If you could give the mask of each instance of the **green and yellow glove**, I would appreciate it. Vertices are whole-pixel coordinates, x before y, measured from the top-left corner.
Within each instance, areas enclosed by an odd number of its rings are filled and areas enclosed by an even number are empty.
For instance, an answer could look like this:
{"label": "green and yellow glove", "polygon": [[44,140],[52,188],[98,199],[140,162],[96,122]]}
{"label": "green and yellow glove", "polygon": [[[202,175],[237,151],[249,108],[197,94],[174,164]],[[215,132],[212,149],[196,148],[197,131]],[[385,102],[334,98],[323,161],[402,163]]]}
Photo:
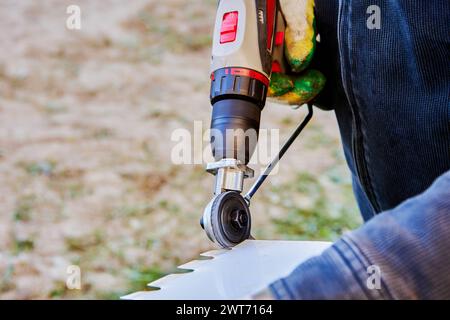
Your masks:
{"label": "green and yellow glove", "polygon": [[301,105],[310,102],[318,95],[325,85],[326,80],[323,74],[316,70],[308,69],[315,51],[316,43],[316,36],[314,12],[314,0],[280,0],[281,10],[284,16],[286,25],[284,44],[284,55],[289,66],[285,69],[291,69],[285,73],[277,72],[272,73],[268,94],[269,97],[273,98],[278,102],[286,103],[290,105]]}

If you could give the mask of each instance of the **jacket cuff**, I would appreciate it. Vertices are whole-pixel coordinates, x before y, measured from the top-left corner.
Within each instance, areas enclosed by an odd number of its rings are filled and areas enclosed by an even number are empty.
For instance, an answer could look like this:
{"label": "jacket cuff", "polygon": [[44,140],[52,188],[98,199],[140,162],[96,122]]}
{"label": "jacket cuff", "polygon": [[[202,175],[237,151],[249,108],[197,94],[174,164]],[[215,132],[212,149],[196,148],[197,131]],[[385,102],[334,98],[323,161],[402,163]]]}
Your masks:
{"label": "jacket cuff", "polygon": [[367,282],[368,277],[367,268],[370,264],[364,257],[356,246],[354,246],[351,240],[344,236],[344,237],[322,253],[322,255],[309,259],[296,268],[290,275],[271,284],[269,287],[275,298],[280,299],[371,299],[382,298],[377,290],[368,289]]}

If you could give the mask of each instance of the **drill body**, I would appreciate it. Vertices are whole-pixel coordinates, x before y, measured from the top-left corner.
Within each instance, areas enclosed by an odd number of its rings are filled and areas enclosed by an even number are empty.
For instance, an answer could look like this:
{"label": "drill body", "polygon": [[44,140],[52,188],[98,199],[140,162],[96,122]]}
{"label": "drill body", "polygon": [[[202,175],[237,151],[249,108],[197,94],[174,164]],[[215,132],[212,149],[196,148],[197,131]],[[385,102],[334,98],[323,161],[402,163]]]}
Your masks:
{"label": "drill body", "polygon": [[247,165],[255,149],[258,135],[261,112],[265,104],[274,57],[275,37],[283,38],[283,30],[279,30],[283,21],[277,0],[220,0],[218,5],[213,40],[211,68],[211,85],[210,98],[212,106],[211,135],[212,152],[216,161],[224,159],[236,159],[244,165]]}
{"label": "drill body", "polygon": [[211,85],[210,98],[212,107],[211,128],[211,147],[215,162],[208,164],[206,170],[215,175],[214,197],[206,207],[201,220],[201,224],[210,239],[222,247],[231,247],[251,237],[250,233],[251,223],[249,208],[249,199],[244,199],[241,195],[245,178],[253,177],[253,170],[247,166],[257,144],[261,112],[265,105],[272,70],[283,71],[283,58],[284,20],[280,10],[278,0],[219,0],[214,29],[211,68]]}

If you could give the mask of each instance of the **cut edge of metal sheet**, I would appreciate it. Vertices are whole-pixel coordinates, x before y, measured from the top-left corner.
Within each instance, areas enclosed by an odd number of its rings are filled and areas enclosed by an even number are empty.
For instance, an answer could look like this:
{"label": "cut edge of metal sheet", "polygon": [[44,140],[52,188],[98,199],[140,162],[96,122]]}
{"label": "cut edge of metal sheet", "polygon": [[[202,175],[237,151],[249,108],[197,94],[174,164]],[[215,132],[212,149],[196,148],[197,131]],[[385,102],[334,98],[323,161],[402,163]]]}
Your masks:
{"label": "cut edge of metal sheet", "polygon": [[214,250],[211,250],[200,254],[200,256],[205,257],[213,257],[213,258],[221,255],[228,252],[233,249],[218,249]]}
{"label": "cut edge of metal sheet", "polygon": [[183,276],[186,272],[181,272],[183,273],[172,273],[165,276],[159,279],[149,283],[147,286],[149,287],[162,289],[165,286],[169,283],[178,278]]}
{"label": "cut edge of metal sheet", "polygon": [[[156,292],[162,289],[172,282],[172,281],[184,276],[184,274],[194,272],[199,269],[203,266],[208,264],[210,259],[211,260],[217,257],[234,249],[234,248],[228,249],[218,249],[207,251],[203,253],[200,253],[198,259],[190,261],[177,267],[177,269],[173,272],[146,285],[151,290],[147,291],[140,291],[129,294],[121,297],[120,299],[127,300],[142,300],[147,299]],[[321,242],[325,244],[331,245],[331,243],[326,241],[304,241],[307,242]],[[241,244],[236,247],[238,247],[243,244]]]}
{"label": "cut edge of metal sheet", "polygon": [[177,267],[177,269],[190,271],[194,271],[205,265],[207,265],[211,259],[206,259],[202,260],[193,260],[183,264]]}
{"label": "cut edge of metal sheet", "polygon": [[[195,272],[197,270],[201,267],[208,264],[210,260],[222,253],[216,253],[215,249],[214,252],[207,251],[208,255],[204,256],[208,259],[197,260],[193,260],[183,264],[179,266],[171,273],[163,277],[151,282],[147,284],[147,287],[156,289],[160,289],[168,283],[169,283],[173,280],[177,279],[187,273]],[[203,257],[203,253],[199,256]],[[227,251],[229,250],[224,250]]]}
{"label": "cut edge of metal sheet", "polygon": [[[151,291],[159,290],[173,280],[177,279],[187,273],[195,272],[197,270],[201,267],[208,264],[210,259],[211,260],[220,255],[229,251],[228,249],[221,249],[219,250],[213,250],[202,253],[199,256],[200,259],[192,260],[177,267],[175,271],[163,277],[151,282],[147,284],[147,288],[156,289]],[[150,293],[150,292],[143,291],[143,292]]]}

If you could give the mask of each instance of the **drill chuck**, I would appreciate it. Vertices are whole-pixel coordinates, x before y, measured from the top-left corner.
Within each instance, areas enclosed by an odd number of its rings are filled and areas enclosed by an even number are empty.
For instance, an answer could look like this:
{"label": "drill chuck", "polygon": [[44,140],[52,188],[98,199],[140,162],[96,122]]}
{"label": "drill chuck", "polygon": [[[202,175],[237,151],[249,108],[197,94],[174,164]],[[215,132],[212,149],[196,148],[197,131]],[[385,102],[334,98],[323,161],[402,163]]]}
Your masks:
{"label": "drill chuck", "polygon": [[241,68],[224,68],[215,71],[212,76],[211,89],[211,101],[213,108],[211,123],[211,143],[213,155],[216,161],[226,158],[231,158],[239,160],[244,164],[248,163],[256,147],[260,123],[260,115],[265,103],[268,79],[264,75],[252,70]]}
{"label": "drill chuck", "polygon": [[211,125],[211,143],[213,155],[216,161],[226,158],[230,158],[240,160],[244,165],[248,163],[255,149],[259,130],[261,109],[253,103],[245,100],[237,99],[226,99],[216,102],[213,106]]}

